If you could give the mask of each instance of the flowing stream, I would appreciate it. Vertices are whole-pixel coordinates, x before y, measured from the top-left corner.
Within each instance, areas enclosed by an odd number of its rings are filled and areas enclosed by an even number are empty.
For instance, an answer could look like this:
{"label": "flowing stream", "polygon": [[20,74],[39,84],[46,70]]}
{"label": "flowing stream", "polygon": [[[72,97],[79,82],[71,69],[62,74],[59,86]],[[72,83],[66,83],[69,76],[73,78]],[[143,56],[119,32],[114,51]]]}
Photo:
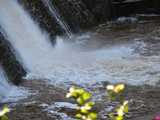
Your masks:
{"label": "flowing stream", "polygon": [[[160,67],[159,56],[146,57],[142,57],[133,53],[134,49],[133,48],[134,43],[129,43],[117,45],[106,47],[105,44],[100,49],[85,50],[79,49],[79,45],[80,46],[87,43],[86,37],[81,36],[74,39],[73,42],[66,42],[64,39],[57,37],[57,43],[54,48],[49,41],[47,34],[42,33],[40,29],[37,24],[33,21],[27,12],[14,0],[0,0],[0,25],[6,33],[8,39],[16,51],[17,55],[17,59],[22,62],[28,73],[26,79],[48,79],[51,83],[58,84],[71,84],[88,85],[92,85],[98,82],[106,81],[115,82],[123,82],[136,85],[147,84],[155,84],[159,79],[160,73],[159,75]],[[88,36],[87,39],[92,41],[92,37]],[[99,44],[100,40],[97,39],[95,44]],[[153,71],[157,74],[152,74]]]}

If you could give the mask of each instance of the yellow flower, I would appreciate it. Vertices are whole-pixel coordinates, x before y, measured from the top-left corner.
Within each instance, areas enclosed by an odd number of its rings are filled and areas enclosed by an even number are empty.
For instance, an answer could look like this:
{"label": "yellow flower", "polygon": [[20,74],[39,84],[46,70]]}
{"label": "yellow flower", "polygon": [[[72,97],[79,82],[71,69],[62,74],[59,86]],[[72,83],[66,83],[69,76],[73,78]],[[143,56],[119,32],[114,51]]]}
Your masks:
{"label": "yellow flower", "polygon": [[124,106],[128,105],[128,101],[127,100],[123,102],[123,106]]}
{"label": "yellow flower", "polygon": [[125,89],[125,85],[123,84],[117,84],[114,88],[114,92],[116,93],[120,93],[121,92]]}
{"label": "yellow flower", "polygon": [[123,108],[121,106],[117,111],[118,116],[123,116],[124,114]]}
{"label": "yellow flower", "polygon": [[71,93],[67,93],[66,98],[68,98],[72,97],[72,94]]}
{"label": "yellow flower", "polygon": [[71,93],[75,92],[75,87],[73,85],[69,90],[70,94]]}
{"label": "yellow flower", "polygon": [[114,90],[114,86],[112,85],[107,85],[106,89],[107,87],[107,90]]}
{"label": "yellow flower", "polygon": [[119,84],[115,85],[109,85],[105,88],[107,88],[107,90],[112,91],[116,93],[120,93],[121,92],[125,89],[125,85],[123,84]]}
{"label": "yellow flower", "polygon": [[75,87],[73,86],[69,89],[69,93],[66,94],[66,98],[68,98],[72,97],[76,94],[75,91]]}
{"label": "yellow flower", "polygon": [[0,116],[2,116],[11,111],[10,110],[9,108],[5,106],[1,112],[0,110]]}

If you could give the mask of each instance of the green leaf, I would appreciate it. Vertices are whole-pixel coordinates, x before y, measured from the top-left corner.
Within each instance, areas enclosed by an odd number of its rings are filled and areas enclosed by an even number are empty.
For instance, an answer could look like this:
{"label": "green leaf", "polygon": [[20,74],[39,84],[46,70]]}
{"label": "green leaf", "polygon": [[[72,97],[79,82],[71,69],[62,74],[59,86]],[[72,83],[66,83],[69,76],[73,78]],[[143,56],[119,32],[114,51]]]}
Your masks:
{"label": "green leaf", "polygon": [[2,115],[4,116],[0,117],[1,119],[0,120],[9,120],[7,116],[6,115]]}
{"label": "green leaf", "polygon": [[118,116],[117,115],[116,120],[124,120],[123,116]]}
{"label": "green leaf", "polygon": [[80,95],[84,94],[85,92],[85,90],[83,89],[76,89],[76,93]]}
{"label": "green leaf", "polygon": [[118,93],[122,93],[124,91],[125,87],[125,85],[123,84],[119,84],[115,85],[115,86],[113,91],[118,94]]}
{"label": "green leaf", "polygon": [[70,91],[67,95],[66,94],[67,98],[73,97],[76,101],[78,105],[77,110],[77,114],[74,116],[78,119],[83,120],[96,120],[97,118],[97,113],[95,113],[91,111],[90,111],[95,104],[94,102],[89,101],[89,99],[90,99],[92,95],[88,92],[81,88],[80,89],[78,88],[73,87],[68,91]]}
{"label": "green leaf", "polygon": [[82,114],[79,113],[74,116],[78,119],[81,119],[82,118]]}
{"label": "green leaf", "polygon": [[109,113],[108,115],[111,120],[114,120],[115,118],[114,113]]}
{"label": "green leaf", "polygon": [[83,106],[80,110],[80,112],[84,114],[88,114],[90,112]]}
{"label": "green leaf", "polygon": [[96,104],[94,102],[89,102],[84,105],[87,105],[92,107]]}
{"label": "green leaf", "polygon": [[77,96],[78,98],[78,94],[76,92],[72,92],[71,95],[76,98]]}
{"label": "green leaf", "polygon": [[113,101],[115,101],[117,97],[117,95],[111,91],[108,92],[109,98]]}
{"label": "green leaf", "polygon": [[97,118],[97,113],[92,112],[88,114],[88,118],[92,120],[96,120]]}
{"label": "green leaf", "polygon": [[84,103],[84,101],[82,97],[78,97],[80,98],[76,98],[78,99],[76,100],[79,105],[83,105]]}
{"label": "green leaf", "polygon": [[2,116],[11,111],[10,110],[8,107],[9,106],[4,105],[6,106],[4,106],[2,111],[0,111],[0,116]]}
{"label": "green leaf", "polygon": [[129,109],[128,104],[124,106],[124,112],[127,113],[129,112]]}
{"label": "green leaf", "polygon": [[87,92],[86,92],[82,94],[82,97],[84,101],[86,101],[90,99],[91,98],[91,94]]}

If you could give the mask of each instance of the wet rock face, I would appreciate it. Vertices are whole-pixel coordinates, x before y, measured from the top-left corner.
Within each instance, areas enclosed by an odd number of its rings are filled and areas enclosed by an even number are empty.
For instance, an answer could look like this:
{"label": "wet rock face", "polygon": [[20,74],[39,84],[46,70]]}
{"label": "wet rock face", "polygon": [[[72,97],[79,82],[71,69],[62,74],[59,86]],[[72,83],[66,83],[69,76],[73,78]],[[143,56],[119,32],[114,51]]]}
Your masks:
{"label": "wet rock face", "polygon": [[24,77],[26,73],[24,69],[16,59],[15,54],[14,56],[14,52],[11,48],[11,44],[10,46],[9,42],[6,41],[1,33],[0,34],[0,64],[2,64],[9,79],[12,82],[17,85],[21,82],[23,75]]}
{"label": "wet rock face", "polygon": [[103,22],[107,20],[110,20],[112,16],[112,0],[82,0],[86,5],[89,10],[93,13],[98,23],[99,23]]}
{"label": "wet rock face", "polygon": [[[94,26],[107,20],[110,20],[111,18],[111,8],[112,8],[111,4],[111,0],[50,0],[53,5],[57,8],[60,15],[67,23],[73,32],[79,32],[80,28],[85,29]],[[34,0],[36,1],[30,0],[19,0],[20,3],[28,10],[32,17],[40,26],[40,27],[45,29],[52,37],[56,34],[60,34],[64,33],[64,32],[57,23],[55,19],[50,14],[48,8],[43,4],[42,0]]]}
{"label": "wet rock face", "polygon": [[39,26],[45,31],[47,31],[47,32],[51,38],[54,38],[55,34],[59,34],[57,35],[63,34],[64,30],[63,32],[62,30],[58,24],[57,23],[55,19],[53,18],[52,17],[49,13],[48,9],[45,6],[41,0],[19,0],[19,3],[24,6],[24,7],[29,13]]}
{"label": "wet rock face", "polygon": [[[125,0],[49,0],[57,9],[60,14],[60,15],[69,26],[71,28],[72,32],[79,32],[81,28],[83,29],[95,26],[108,20],[109,20],[122,16],[128,16],[132,14],[139,13],[143,13],[146,9],[150,11],[153,13],[160,13],[159,10],[160,3],[159,0],[142,0],[139,2],[130,2],[124,3],[127,1]],[[43,4],[42,0],[18,0],[29,12],[34,20],[38,23],[40,27],[45,29],[50,35],[50,36],[54,38],[55,34],[59,34],[60,35],[64,33],[64,29],[63,31],[60,26],[56,21],[55,18],[51,16],[49,11],[47,7]],[[157,9],[152,9],[150,10],[150,8],[155,8]],[[133,0],[128,0],[131,1],[135,1]]]}
{"label": "wet rock face", "polygon": [[159,10],[160,8],[160,1],[158,0],[145,0],[145,5],[146,3],[147,7],[154,8],[158,9],[157,10],[156,12],[160,13],[158,10]]}
{"label": "wet rock face", "polygon": [[[94,17],[91,13],[86,7],[81,0],[56,0],[51,2],[53,3],[51,4],[56,5],[56,6],[60,15],[67,23],[73,32],[79,32],[79,29],[82,28],[86,28],[94,25],[96,21],[95,21]],[[60,27],[60,26],[52,16],[51,16],[49,11],[47,7],[43,4],[42,0],[34,0],[36,1],[30,0],[19,0],[20,4],[22,4],[30,14],[34,20],[38,23],[40,27],[46,30],[50,35],[52,37],[58,34],[59,35],[63,34],[64,32]]]}
{"label": "wet rock face", "polygon": [[87,28],[93,26],[96,22],[96,20],[93,14],[88,10],[86,6],[82,1],[83,0],[54,0],[52,3],[58,8],[59,12],[64,19],[69,25],[71,28],[73,32],[75,32],[79,30],[79,28]]}
{"label": "wet rock face", "polygon": [[54,4],[57,6],[61,14],[67,22],[71,27],[73,29],[77,29],[74,27],[86,28],[91,27],[104,22],[107,20],[111,20],[112,16],[113,16],[112,5],[112,0],[54,0],[53,3]]}

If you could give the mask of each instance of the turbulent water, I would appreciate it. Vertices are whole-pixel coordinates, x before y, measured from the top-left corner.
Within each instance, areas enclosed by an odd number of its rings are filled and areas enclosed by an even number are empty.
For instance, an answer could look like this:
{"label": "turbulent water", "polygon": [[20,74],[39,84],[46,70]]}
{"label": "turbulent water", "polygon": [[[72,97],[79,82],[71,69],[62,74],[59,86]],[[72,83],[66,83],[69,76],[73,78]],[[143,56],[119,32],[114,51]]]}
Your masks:
{"label": "turbulent water", "polygon": [[[28,72],[27,79],[49,79],[52,83],[57,84],[61,83],[66,84],[92,85],[98,82],[104,81],[117,82],[125,82],[130,84],[134,84],[138,85],[143,84],[155,84],[159,80],[160,72],[160,65],[159,56],[145,57],[140,56],[133,53],[134,49],[133,50],[134,43],[129,43],[121,45],[116,45],[108,47],[107,45],[97,49],[85,50],[83,45],[89,43],[86,41],[90,41],[88,46],[93,46],[90,44],[98,45],[102,40],[96,40],[96,43],[92,41],[93,38],[88,35],[83,35],[79,37],[75,37],[73,42],[68,43],[63,41],[66,41],[58,37],[57,39],[57,43],[54,48],[50,43],[48,38],[46,34],[41,32],[40,28],[38,27],[26,11],[14,0],[0,0],[0,24],[6,33],[9,41],[16,50],[18,59],[21,61]],[[83,46],[81,50],[81,46]]]}
{"label": "turbulent water", "polygon": [[26,97],[27,93],[27,91],[22,89],[23,88],[18,88],[8,83],[9,80],[8,79],[1,65],[0,66],[0,102],[14,102],[22,98]]}
{"label": "turbulent water", "polygon": [[[18,59],[22,61],[23,61],[24,65],[28,71],[39,71],[43,69],[39,68],[39,64],[43,64],[47,66],[46,61],[47,60],[43,61],[44,59],[42,58],[48,58],[49,55],[52,50],[53,52],[53,48],[52,46],[49,42],[46,34],[41,32],[39,28],[33,21],[31,18],[18,3],[14,0],[1,0],[0,3],[0,24],[6,33],[7,36],[10,41],[10,42],[17,51],[17,55],[18,53],[20,57]],[[36,63],[37,61],[37,65]]]}

